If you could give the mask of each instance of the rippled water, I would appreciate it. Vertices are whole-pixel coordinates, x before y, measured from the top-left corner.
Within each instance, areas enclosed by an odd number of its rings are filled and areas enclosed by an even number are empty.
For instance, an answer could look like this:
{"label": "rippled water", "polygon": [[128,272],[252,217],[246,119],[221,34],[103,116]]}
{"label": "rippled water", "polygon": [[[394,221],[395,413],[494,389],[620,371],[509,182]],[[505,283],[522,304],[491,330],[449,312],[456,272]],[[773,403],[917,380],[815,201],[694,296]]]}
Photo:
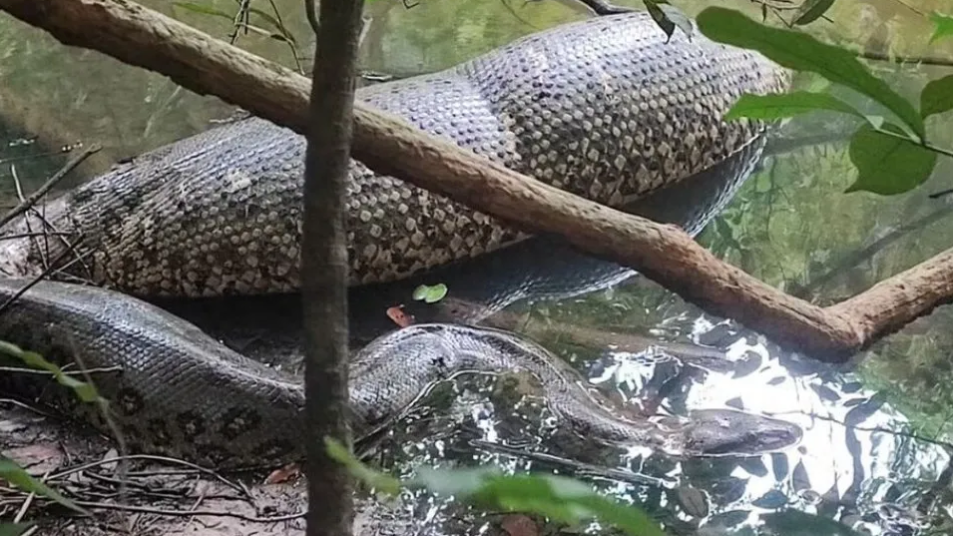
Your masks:
{"label": "rippled water", "polygon": [[[542,470],[573,474],[595,481],[607,494],[642,505],[667,522],[674,534],[771,533],[763,523],[781,523],[776,514],[789,508],[833,518],[873,534],[924,534],[947,527],[949,494],[942,491],[936,505],[920,503],[951,460],[941,442],[948,433],[950,364],[949,308],[943,307],[842,366],[826,365],[785,351],[731,322],[709,316],[652,283],[638,277],[612,288],[564,301],[513,305],[509,311],[527,319],[522,329],[567,360],[619,401],[641,406],[676,369],[646,365],[639,354],[622,351],[607,342],[622,336],[646,336],[726,352],[724,370],[690,374],[660,401],[662,409],[680,415],[693,408],[731,407],[774,415],[801,425],[806,433],[799,447],[754,458],[676,461],[641,451],[597,447],[565,431],[520,379],[465,378],[439,388],[385,440],[378,462],[405,475],[421,464],[496,465],[513,471]],[[926,194],[948,187],[950,164],[942,161],[932,181],[916,192],[891,198],[842,193],[853,177],[844,142],[803,147],[768,159],[699,240],[724,258],[768,282],[823,304],[851,295],[950,246],[948,198],[930,199]],[[230,112],[221,102],[182,91],[163,78],[125,67],[95,54],[59,46],[48,37],[0,16],[0,141],[0,192],[12,205],[14,173],[29,192],[65,162],[60,147],[78,142],[103,144],[104,150],[82,170],[87,176],[121,158],[195,132]],[[397,3],[376,3],[368,10],[374,19],[362,52],[365,68],[410,74],[444,67],[534,30],[581,17],[580,11],[558,3],[485,1],[460,4],[424,2],[409,11]],[[406,501],[433,531],[480,533],[481,518],[461,522],[452,506],[421,497]],[[913,38],[926,30],[920,17],[887,1],[868,4],[899,31],[911,53],[923,49]],[[835,13],[839,32],[872,45],[881,26],[858,23],[871,14],[861,3],[844,2]],[[951,73],[947,68],[890,69],[896,85],[913,95],[925,80]],[[238,43],[293,66],[285,44],[249,35]],[[792,136],[826,133],[834,121],[824,118],[789,125]],[[585,470],[528,458],[526,453],[542,453],[589,464]],[[176,12],[207,30],[226,34],[228,23]],[[579,340],[559,328],[565,324],[612,335]],[[933,125],[940,142],[953,143],[947,119]],[[708,511],[687,505],[693,489],[702,492]],[[503,453],[476,441],[509,446],[525,454]],[[941,7],[937,2],[911,2],[922,12]],[[296,35],[307,35],[304,21],[290,20]],[[819,534],[793,520],[803,532],[787,530],[782,534]],[[610,479],[591,471],[625,470]],[[282,9],[293,10],[297,3],[277,2]],[[228,10],[231,2],[211,2]]]}

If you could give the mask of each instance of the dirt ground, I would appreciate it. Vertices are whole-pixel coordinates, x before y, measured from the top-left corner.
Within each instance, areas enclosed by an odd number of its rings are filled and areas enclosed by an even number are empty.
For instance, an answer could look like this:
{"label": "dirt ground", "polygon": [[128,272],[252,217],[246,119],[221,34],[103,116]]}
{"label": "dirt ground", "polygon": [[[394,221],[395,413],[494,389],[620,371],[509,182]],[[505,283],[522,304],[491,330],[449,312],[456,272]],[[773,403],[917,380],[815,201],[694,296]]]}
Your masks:
{"label": "dirt ground", "polygon": [[[148,536],[157,535],[262,536],[277,534],[292,536],[304,534],[306,503],[304,478],[291,478],[282,483],[264,484],[267,474],[225,476],[203,471],[182,462],[145,457],[128,457],[123,480],[115,448],[101,437],[4,399],[0,404],[0,452],[27,468],[30,473],[90,511],[90,516],[73,515],[66,509],[48,500],[30,496],[0,480],[0,522],[18,521],[36,523],[26,534],[49,536],[83,535],[94,536],[135,535]],[[419,534],[423,524],[403,508],[362,500],[356,506],[355,535]]]}

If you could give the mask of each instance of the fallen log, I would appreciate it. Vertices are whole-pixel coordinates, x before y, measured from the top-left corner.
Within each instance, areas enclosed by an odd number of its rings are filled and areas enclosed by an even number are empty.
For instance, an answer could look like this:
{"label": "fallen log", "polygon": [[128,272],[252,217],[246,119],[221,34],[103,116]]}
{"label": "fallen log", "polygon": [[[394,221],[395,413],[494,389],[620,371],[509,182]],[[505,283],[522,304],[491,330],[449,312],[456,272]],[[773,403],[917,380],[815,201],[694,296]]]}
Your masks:
{"label": "fallen log", "polygon": [[[355,102],[352,156],[374,169],[443,195],[527,231],[560,234],[582,251],[629,266],[712,314],[732,318],[789,349],[828,361],[841,361],[938,306],[953,301],[953,248],[844,302],[824,309],[786,294],[715,257],[678,228],[617,211],[547,185],[472,154],[447,141],[433,137],[362,102]],[[44,29],[64,44],[98,50],[129,64],[159,72],[194,92],[214,95],[266,119],[305,134],[310,81],[297,74],[128,0],[0,0],[0,8],[25,22]]]}

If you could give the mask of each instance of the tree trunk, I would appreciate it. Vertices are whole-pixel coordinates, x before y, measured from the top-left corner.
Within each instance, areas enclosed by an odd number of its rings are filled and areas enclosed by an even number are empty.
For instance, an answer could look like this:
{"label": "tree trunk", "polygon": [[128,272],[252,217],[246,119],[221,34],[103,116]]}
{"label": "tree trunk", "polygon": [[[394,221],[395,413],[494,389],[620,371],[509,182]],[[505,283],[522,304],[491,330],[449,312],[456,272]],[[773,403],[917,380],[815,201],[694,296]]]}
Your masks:
{"label": "tree trunk", "polygon": [[351,435],[348,423],[348,319],[347,288],[348,264],[345,228],[346,186],[350,163],[356,66],[363,0],[327,0],[320,3],[320,29],[317,38],[309,116],[310,130],[306,155],[304,197],[304,217],[301,254],[303,314],[305,331],[306,447],[309,506],[307,521],[307,536],[349,536],[352,532],[353,504],[352,483],[346,468],[329,457],[325,448],[325,438],[333,438],[350,447]]}
{"label": "tree trunk", "polygon": [[[354,135],[352,155],[379,173],[389,174],[450,198],[527,232],[560,234],[579,249],[599,257],[629,266],[712,314],[732,318],[769,337],[780,345],[824,360],[841,361],[938,306],[953,301],[953,248],[844,302],[823,308],[793,297],[716,258],[678,228],[619,212],[534,180],[464,150],[450,142],[426,134],[399,119],[358,101],[354,105]],[[308,79],[127,0],[0,0],[0,8],[31,24],[43,28],[66,44],[99,50],[125,62],[163,73],[194,92],[213,94],[276,123],[306,134]]]}

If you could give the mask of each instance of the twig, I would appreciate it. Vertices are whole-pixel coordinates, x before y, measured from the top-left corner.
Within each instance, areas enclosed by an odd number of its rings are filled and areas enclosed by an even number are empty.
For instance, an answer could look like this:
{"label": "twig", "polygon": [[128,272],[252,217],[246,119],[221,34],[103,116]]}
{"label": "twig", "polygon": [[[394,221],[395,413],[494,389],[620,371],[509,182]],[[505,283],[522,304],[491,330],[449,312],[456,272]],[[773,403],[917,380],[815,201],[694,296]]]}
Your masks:
{"label": "twig", "polygon": [[27,511],[32,503],[35,497],[35,492],[30,492],[28,493],[16,515],[15,514],[13,523],[19,523],[25,515]]}
{"label": "twig", "polygon": [[[119,456],[117,462],[117,474],[120,480],[120,486],[119,493],[121,500],[125,500],[127,492],[126,479],[126,474],[128,470],[128,460],[122,457],[128,454],[128,448],[125,436],[120,430],[114,419],[109,407],[104,399],[97,397],[94,402],[97,406],[107,426],[118,444]],[[84,378],[85,382],[95,387],[95,383],[88,369],[83,362],[82,353],[78,345],[76,345],[71,333],[66,333],[72,351],[73,359],[79,367]]]}
{"label": "twig", "polygon": [[[248,490],[222,476],[218,473],[212,470],[187,461],[174,458],[154,455],[140,454],[127,455],[91,462],[56,473],[50,477],[51,480],[63,478],[72,474],[84,471],[88,469],[115,462],[121,458],[127,460],[142,460],[159,462],[179,465],[187,467],[201,473],[212,477],[222,483],[246,495],[249,495]],[[153,474],[158,475],[165,474],[160,472],[154,472]]]}
{"label": "twig", "polygon": [[944,58],[936,56],[892,56],[886,53],[871,51],[860,51],[855,53],[859,57],[871,60],[891,62],[899,64],[905,64],[909,63],[938,66],[953,66],[953,59]]}
{"label": "twig", "polygon": [[[57,257],[42,273],[35,277],[22,288],[0,305],[0,314],[2,314],[14,301],[18,299],[31,288],[50,275],[50,273],[54,271],[58,262],[70,252],[69,250],[63,250]],[[62,267],[65,268],[64,269],[78,261],[78,259],[74,259]]]}
{"label": "twig", "polygon": [[[13,180],[17,198],[21,204],[25,203],[25,198],[23,194],[23,190],[16,169],[15,165],[11,165],[10,169]],[[45,269],[47,267],[46,258],[44,255],[48,250],[41,248],[39,241],[40,237],[44,237],[41,233],[31,240],[35,248],[41,251],[41,261]],[[30,218],[26,217],[24,221],[28,234],[34,234]],[[26,212],[35,212],[32,206],[26,208]]]}
{"label": "twig", "polygon": [[306,16],[309,23],[313,31],[316,38],[320,32],[320,24],[317,18],[316,8],[314,0],[305,0],[304,4],[305,6]]}
{"label": "twig", "polygon": [[622,6],[618,6],[606,0],[578,0],[579,2],[588,7],[597,15],[602,16],[616,14],[629,13],[635,10],[633,8]]}
{"label": "twig", "polygon": [[809,417],[835,423],[850,429],[861,431],[878,432],[912,439],[941,446],[947,449],[953,449],[953,443],[951,443],[919,435],[911,432],[907,432],[885,428],[878,426],[869,427],[855,426],[850,426],[843,422],[835,418],[830,416],[801,411],[795,412],[785,412],[777,413],[778,416],[787,413],[799,413]]}
{"label": "twig", "polygon": [[875,131],[881,134],[903,140],[909,143],[920,146],[931,151],[947,156],[953,157],[953,150],[940,147],[933,145],[924,140],[918,141],[912,139],[905,135],[879,128]]}
{"label": "twig", "polygon": [[233,45],[236,41],[240,30],[244,25],[247,34],[248,19],[249,15],[250,0],[241,0],[238,11],[237,11],[233,21],[233,29],[229,36],[229,43]]}
{"label": "twig", "polygon": [[[14,519],[14,523],[19,523],[25,515],[36,496],[35,492],[31,491],[23,502],[22,506],[18,512]],[[46,483],[49,472],[46,472],[41,480],[44,483]]]}
{"label": "twig", "polygon": [[[45,370],[17,367],[12,367],[0,366],[0,372],[17,373],[23,373],[43,375],[53,375],[53,373]],[[117,365],[113,367],[108,367],[94,368],[87,371],[92,373],[121,371],[123,369]],[[82,374],[82,372],[68,372],[64,370],[63,375],[69,375]]]}
{"label": "twig", "polygon": [[25,160],[56,156],[72,151],[74,147],[68,145],[57,151],[53,151],[16,156],[0,159],[0,165]]}
{"label": "twig", "polygon": [[35,192],[0,219],[0,228],[1,228],[33,206],[42,197],[76,167],[87,158],[101,149],[99,145],[95,145],[86,149],[76,157],[70,161]]}
{"label": "twig", "polygon": [[303,518],[307,512],[303,512],[271,517],[256,517],[228,511],[208,510],[168,510],[132,505],[106,503],[86,501],[74,501],[75,504],[92,509],[101,509],[137,512],[165,516],[204,516],[227,517],[255,523],[274,523]]}
{"label": "twig", "polygon": [[33,238],[43,236],[68,236],[72,234],[67,232],[50,232],[44,231],[42,232],[33,232],[16,234],[10,235],[6,235],[0,236],[0,241],[9,240],[28,238]]}
{"label": "twig", "polygon": [[677,483],[625,470],[598,466],[545,453],[529,451],[505,445],[475,439],[469,441],[471,446],[483,449],[526,458],[543,463],[550,463],[566,467],[587,475],[617,480],[639,485],[647,485],[667,489],[673,489]]}
{"label": "twig", "polygon": [[911,232],[922,229],[950,215],[953,211],[952,207],[944,207],[935,210],[928,214],[914,221],[902,225],[859,250],[845,256],[832,268],[803,287],[796,293],[802,297],[807,298],[809,293],[814,293],[846,270],[851,268],[872,257],[897,240]]}
{"label": "twig", "polygon": [[[285,26],[281,16],[280,11],[276,5],[274,0],[269,0],[271,6],[278,24],[278,28],[289,47],[297,71],[302,74],[304,73],[299,56],[297,47],[295,42],[293,41],[294,37],[291,33]],[[287,38],[290,34],[291,39]]]}
{"label": "twig", "polygon": [[[43,227],[43,233],[36,234],[43,237],[43,245],[41,248],[36,237],[33,241],[34,245],[41,253],[41,258],[45,268],[49,268],[56,265],[48,262],[49,247],[49,243],[48,239],[50,235],[57,237],[62,244],[69,250],[76,255],[76,259],[82,263],[88,277],[91,277],[91,272],[89,266],[83,261],[82,257],[66,237],[69,233],[60,232],[57,228],[46,219],[45,214],[46,205],[43,206],[43,213],[37,213],[35,208],[30,204],[26,210],[34,213],[41,223]],[[18,196],[22,202],[26,202],[23,197],[21,185],[15,169],[12,165],[11,170]],[[28,235],[34,235],[29,218],[25,219]],[[100,149],[94,145],[91,152],[95,152]],[[53,233],[47,232],[47,229],[51,229]],[[61,172],[66,170],[65,166]]]}
{"label": "twig", "polygon": [[23,402],[15,399],[5,398],[0,398],[0,403],[10,404],[32,412],[44,417],[56,420],[57,416],[43,411],[37,408]]}

